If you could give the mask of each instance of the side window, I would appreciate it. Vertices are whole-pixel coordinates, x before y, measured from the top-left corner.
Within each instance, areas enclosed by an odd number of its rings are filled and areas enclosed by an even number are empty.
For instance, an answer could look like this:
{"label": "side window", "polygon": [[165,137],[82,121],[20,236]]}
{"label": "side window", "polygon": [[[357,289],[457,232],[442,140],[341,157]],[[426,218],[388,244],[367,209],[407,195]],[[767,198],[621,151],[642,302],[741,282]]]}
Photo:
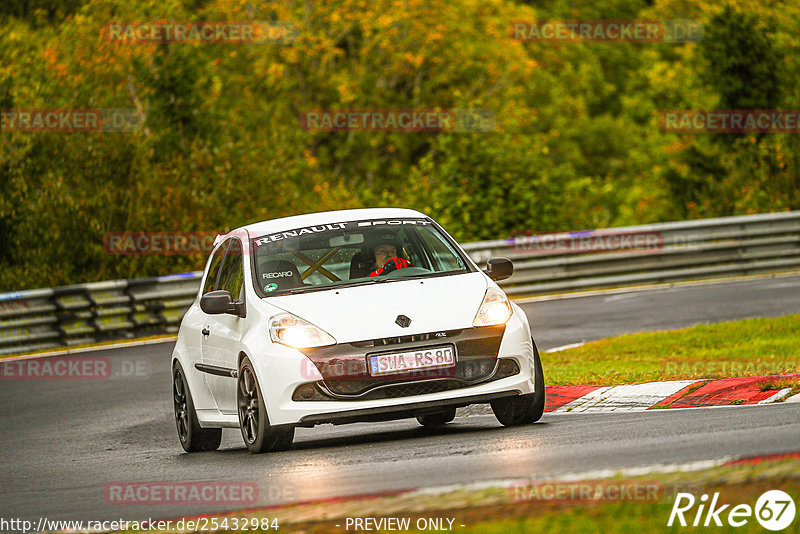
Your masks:
{"label": "side window", "polygon": [[244,277],[243,268],[242,242],[237,238],[232,238],[227,252],[220,276],[220,280],[219,289],[225,290],[229,291],[234,300],[240,300]]}
{"label": "side window", "polygon": [[413,232],[403,229],[400,233],[401,240],[404,244],[402,254],[405,258],[409,260],[413,266],[419,267],[428,268],[428,262],[425,260],[423,250],[424,244],[420,242],[420,233],[415,228]]}
{"label": "side window", "polygon": [[227,242],[221,245],[213,255],[209,267],[208,275],[205,281],[203,289],[203,295],[215,289],[218,276],[223,257],[224,257],[227,246]]}
{"label": "side window", "polygon": [[465,266],[452,246],[444,240],[443,236],[440,236],[438,232],[426,231],[422,231],[421,235],[425,245],[433,257],[436,271],[445,271],[462,270]]}

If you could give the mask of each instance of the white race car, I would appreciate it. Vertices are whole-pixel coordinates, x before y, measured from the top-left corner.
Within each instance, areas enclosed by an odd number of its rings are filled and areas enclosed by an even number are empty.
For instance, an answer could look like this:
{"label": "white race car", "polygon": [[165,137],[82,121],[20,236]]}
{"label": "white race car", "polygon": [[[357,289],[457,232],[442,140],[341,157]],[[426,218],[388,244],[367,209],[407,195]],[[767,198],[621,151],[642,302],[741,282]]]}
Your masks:
{"label": "white race car", "polygon": [[223,427],[239,427],[248,451],[255,453],[290,447],[296,427],[416,417],[427,428],[442,425],[454,420],[456,407],[488,402],[503,426],[537,422],[544,409],[544,382],[541,362],[524,313],[494,282],[511,276],[514,267],[507,258],[492,258],[483,272],[437,223],[420,212],[406,209],[362,209],[301,215],[252,224],[218,237],[206,266],[198,296],[182,320],[172,359],[175,418],[182,447],[189,452],[218,449]]}

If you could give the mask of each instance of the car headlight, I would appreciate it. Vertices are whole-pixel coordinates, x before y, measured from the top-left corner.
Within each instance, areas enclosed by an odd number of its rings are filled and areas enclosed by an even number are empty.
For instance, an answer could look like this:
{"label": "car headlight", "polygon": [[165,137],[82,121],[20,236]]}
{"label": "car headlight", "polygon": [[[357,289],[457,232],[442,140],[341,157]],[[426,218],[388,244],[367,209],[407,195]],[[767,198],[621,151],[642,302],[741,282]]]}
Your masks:
{"label": "car headlight", "polygon": [[269,326],[270,337],[273,342],[280,343],[293,348],[307,348],[318,347],[336,344],[336,340],[328,333],[305,320],[288,313],[284,313],[271,318]]}
{"label": "car headlight", "polygon": [[503,292],[497,289],[490,287],[487,291],[473,322],[473,326],[477,327],[484,326],[490,326],[504,324],[511,318],[512,310],[509,301]]}

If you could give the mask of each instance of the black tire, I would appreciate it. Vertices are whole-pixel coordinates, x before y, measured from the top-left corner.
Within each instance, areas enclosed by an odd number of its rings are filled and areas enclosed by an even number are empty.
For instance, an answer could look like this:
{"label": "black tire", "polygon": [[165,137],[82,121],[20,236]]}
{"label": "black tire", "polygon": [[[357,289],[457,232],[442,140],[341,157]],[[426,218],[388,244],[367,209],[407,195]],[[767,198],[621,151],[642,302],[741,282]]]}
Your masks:
{"label": "black tire", "polygon": [[182,368],[179,362],[175,361],[173,365],[173,397],[176,426],[181,445],[186,452],[210,451],[218,449],[221,443],[222,435],[222,428],[201,428],[197,418],[191,394]]}
{"label": "black tire", "polygon": [[290,426],[272,427],[269,422],[268,416],[262,402],[263,396],[252,364],[248,358],[244,357],[240,363],[237,381],[237,402],[240,427],[245,444],[249,452],[255,454],[272,451],[284,450],[292,445],[294,434],[294,427]]}
{"label": "black tire", "polygon": [[539,353],[534,340],[532,340],[534,355],[534,393],[499,399],[491,402],[492,409],[499,422],[505,426],[531,424],[541,419],[545,405],[545,389],[543,371]]}
{"label": "black tire", "polygon": [[429,428],[433,428],[440,427],[454,420],[456,413],[456,408],[448,408],[440,412],[422,415],[416,417],[417,421],[424,427]]}

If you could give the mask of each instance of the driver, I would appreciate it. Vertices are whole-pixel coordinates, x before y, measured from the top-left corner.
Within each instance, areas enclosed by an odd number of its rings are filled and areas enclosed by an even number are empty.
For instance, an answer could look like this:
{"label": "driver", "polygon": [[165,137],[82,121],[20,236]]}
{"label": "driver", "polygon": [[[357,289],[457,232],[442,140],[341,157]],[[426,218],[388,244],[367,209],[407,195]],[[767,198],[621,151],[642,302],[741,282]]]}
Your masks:
{"label": "driver", "polygon": [[397,269],[405,268],[410,266],[410,262],[402,257],[398,254],[398,239],[392,234],[383,234],[376,242],[373,251],[375,262],[372,267],[372,272],[368,275],[372,277],[384,275]]}

